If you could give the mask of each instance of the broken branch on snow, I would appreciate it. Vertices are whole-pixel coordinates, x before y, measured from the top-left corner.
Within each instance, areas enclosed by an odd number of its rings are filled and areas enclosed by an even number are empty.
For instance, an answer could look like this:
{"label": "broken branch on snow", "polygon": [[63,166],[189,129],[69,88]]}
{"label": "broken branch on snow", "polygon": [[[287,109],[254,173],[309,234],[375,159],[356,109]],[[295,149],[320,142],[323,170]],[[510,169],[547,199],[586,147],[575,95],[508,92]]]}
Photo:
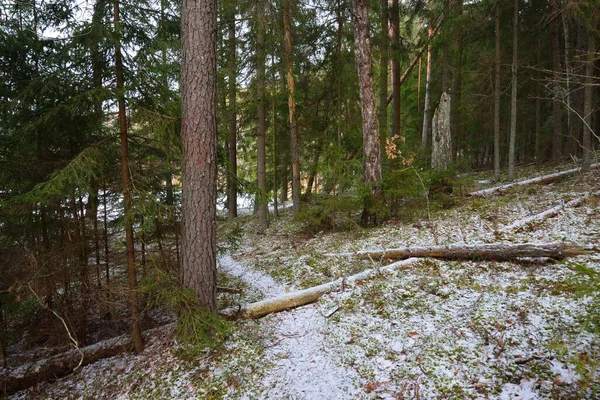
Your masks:
{"label": "broken branch on snow", "polygon": [[570,207],[576,207],[580,205],[589,198],[595,196],[600,196],[600,191],[598,191],[593,193],[582,196],[565,203],[563,203],[537,214],[518,220],[507,226],[501,229],[500,232],[506,232],[518,229],[523,227],[535,221],[542,220],[553,217],[559,214],[559,212],[565,208]]}
{"label": "broken branch on snow", "polygon": [[315,302],[323,295],[334,291],[341,290],[343,286],[354,284],[376,276],[384,272],[392,271],[398,269],[403,269],[416,264],[421,260],[414,258],[410,258],[380,268],[370,269],[354,275],[310,288],[293,292],[280,296],[253,303],[242,305],[238,307],[231,307],[223,310],[219,313],[229,319],[253,319],[262,317],[269,314],[293,308]]}
{"label": "broken branch on snow", "polygon": [[532,258],[538,258],[542,257],[560,260],[569,257],[585,254],[586,250],[582,247],[573,244],[561,243],[525,243],[521,244],[499,243],[486,244],[439,246],[387,249],[344,253],[324,254],[329,257],[356,257],[364,259],[405,259],[410,257],[415,258],[433,258],[447,260],[480,260],[509,261],[525,257]]}
{"label": "broken branch on snow", "polygon": [[[468,196],[477,197],[483,197],[499,192],[503,192],[513,187],[518,186],[532,184],[548,184],[558,180],[566,176],[575,174],[581,171],[581,168],[577,168],[568,170],[523,180],[503,185],[468,193]],[[600,163],[597,163],[590,166],[590,169],[594,169],[600,167]]]}

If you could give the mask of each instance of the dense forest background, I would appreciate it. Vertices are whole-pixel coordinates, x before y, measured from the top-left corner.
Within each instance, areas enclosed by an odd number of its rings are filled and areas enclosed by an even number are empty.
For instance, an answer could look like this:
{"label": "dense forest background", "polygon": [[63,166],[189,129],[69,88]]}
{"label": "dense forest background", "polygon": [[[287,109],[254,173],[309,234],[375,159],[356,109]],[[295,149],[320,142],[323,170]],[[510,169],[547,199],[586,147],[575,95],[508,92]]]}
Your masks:
{"label": "dense forest background", "polygon": [[[520,0],[371,1],[367,3],[369,40],[381,157],[380,195],[370,198],[363,175],[363,132],[360,87],[364,74],[355,63],[356,5],[347,0],[274,1],[219,1],[218,6],[218,144],[218,206],[222,220],[238,216],[238,201],[251,199],[260,232],[290,196],[297,218],[333,229],[344,227],[340,212],[353,216],[368,208],[371,224],[398,217],[423,202],[423,193],[447,195],[458,172],[495,168],[495,180],[514,179],[514,165],[574,160],[589,169],[600,131],[598,35],[600,8],[598,1]],[[157,283],[176,285],[180,260],[181,185],[180,4],[174,1],[49,1],[17,0],[0,4],[0,317],[2,353],[27,327],[29,345],[90,344],[114,334],[159,325],[151,313]],[[443,92],[451,98],[450,121],[452,164],[447,170],[431,170],[431,121]],[[235,238],[235,229],[223,222],[222,238]],[[320,207],[302,207],[312,201]]]}

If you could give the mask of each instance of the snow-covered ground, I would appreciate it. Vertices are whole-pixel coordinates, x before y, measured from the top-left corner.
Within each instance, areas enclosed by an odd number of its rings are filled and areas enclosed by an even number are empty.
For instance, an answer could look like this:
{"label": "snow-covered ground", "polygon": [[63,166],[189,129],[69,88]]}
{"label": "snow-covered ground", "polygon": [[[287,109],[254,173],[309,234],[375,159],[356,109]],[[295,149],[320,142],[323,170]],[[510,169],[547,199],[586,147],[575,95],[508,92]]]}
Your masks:
{"label": "snow-covered ground", "polygon": [[[251,321],[237,321],[231,335],[221,346],[193,360],[182,356],[168,327],[150,339],[142,355],[122,355],[95,363],[66,378],[20,394],[18,398],[138,398],[357,399],[557,399],[600,398],[600,334],[599,317],[600,259],[597,252],[562,261],[524,260],[519,262],[455,261],[424,260],[411,268],[385,274],[322,297],[317,303]],[[600,188],[600,171],[591,175],[574,177],[553,185],[522,187],[496,197],[463,200],[454,208],[433,212],[430,219],[389,223],[376,229],[309,234],[288,215],[273,222],[265,235],[256,235],[246,226],[242,249],[219,258],[220,271],[244,283],[245,293],[228,302],[261,299],[308,287],[387,263],[387,261],[324,257],[323,254],[394,247],[497,242],[513,243],[570,241],[591,248],[600,244],[600,207],[598,197],[590,198],[577,207],[566,207],[554,217],[505,232],[502,227]]]}

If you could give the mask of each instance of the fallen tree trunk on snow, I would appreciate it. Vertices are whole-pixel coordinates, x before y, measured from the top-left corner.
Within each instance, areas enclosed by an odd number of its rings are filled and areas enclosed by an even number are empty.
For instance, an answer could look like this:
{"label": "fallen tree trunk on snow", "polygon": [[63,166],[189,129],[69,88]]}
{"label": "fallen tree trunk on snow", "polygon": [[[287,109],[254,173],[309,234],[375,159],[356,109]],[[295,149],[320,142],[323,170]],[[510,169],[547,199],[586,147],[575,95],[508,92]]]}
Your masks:
{"label": "fallen tree trunk on snow", "polygon": [[289,293],[284,295],[269,299],[236,307],[231,307],[221,311],[220,314],[229,319],[252,319],[259,318],[272,313],[282,311],[315,302],[323,295],[329,293],[339,290],[343,290],[346,285],[352,285],[378,275],[384,272],[407,268],[418,263],[419,259],[411,258],[382,267],[364,271],[358,274],[343,278],[314,287]]}
{"label": "fallen tree trunk on snow", "polygon": [[[48,358],[25,364],[15,368],[6,370],[0,375],[2,384],[2,390],[7,396],[30,387],[41,382],[52,381],[71,374],[81,361],[81,367],[88,365],[102,359],[114,356],[126,351],[131,350],[132,346],[131,334],[127,334],[100,342],[89,346],[78,349],[73,349]],[[145,335],[151,334],[158,330],[167,329],[170,324],[150,330]],[[83,354],[83,361],[81,358]]]}
{"label": "fallen tree trunk on snow", "polygon": [[415,258],[433,258],[447,260],[481,260],[508,261],[523,258],[537,258],[542,257],[560,260],[569,257],[583,254],[587,251],[582,247],[571,244],[561,243],[534,243],[514,244],[494,243],[492,244],[458,245],[387,249],[383,250],[362,251],[346,253],[325,254],[330,257],[356,257],[366,259],[405,259],[410,257]]}
{"label": "fallen tree trunk on snow", "polygon": [[518,229],[523,227],[535,221],[542,220],[556,216],[559,212],[565,208],[570,207],[576,207],[582,204],[586,200],[591,197],[596,196],[600,196],[600,191],[598,191],[572,200],[568,202],[560,204],[542,212],[522,219],[514,222],[511,224],[501,229],[500,232],[506,232]]}
{"label": "fallen tree trunk on snow", "polygon": [[[519,181],[499,186],[468,193],[468,196],[477,197],[483,197],[499,192],[503,192],[513,187],[518,186],[532,184],[547,184],[558,180],[566,176],[580,172],[582,168],[576,168],[568,170]],[[600,167],[600,163],[590,165],[590,169],[594,169]]]}

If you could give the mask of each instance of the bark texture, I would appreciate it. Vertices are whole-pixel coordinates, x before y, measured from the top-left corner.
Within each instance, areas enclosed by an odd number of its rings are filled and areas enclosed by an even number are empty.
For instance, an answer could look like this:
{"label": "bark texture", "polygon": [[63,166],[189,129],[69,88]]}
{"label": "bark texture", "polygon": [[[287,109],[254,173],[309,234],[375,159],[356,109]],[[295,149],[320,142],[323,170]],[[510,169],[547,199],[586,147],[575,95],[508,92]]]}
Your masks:
{"label": "bark texture", "polygon": [[121,167],[122,191],[124,202],[124,206],[127,258],[127,270],[129,289],[129,299],[131,310],[131,324],[134,348],[137,353],[141,352],[143,348],[143,343],[139,319],[139,308],[137,292],[137,285],[136,270],[134,248],[134,241],[133,222],[131,218],[130,211],[132,207],[132,201],[130,183],[130,174],[128,148],[128,136],[124,87],[124,76],[120,38],[120,15],[119,0],[114,0],[115,48],[116,82],[118,98],[118,109],[120,133],[121,155]]}
{"label": "bark texture", "polygon": [[450,125],[451,109],[451,98],[447,93],[443,93],[441,96],[439,105],[434,114],[432,125],[432,156],[431,163],[433,169],[446,170],[449,168],[452,162],[452,146]]}
{"label": "bark texture", "polygon": [[[371,62],[371,52],[369,40],[368,0],[354,0],[353,9],[355,53],[358,72],[361,108],[363,139],[363,182],[369,186],[371,194],[375,197],[381,197],[381,163],[380,144],[378,136],[378,123]],[[366,206],[363,215],[363,223],[370,222],[371,216]]]}
{"label": "bark texture", "polygon": [[217,125],[216,112],[216,69],[217,13],[216,0],[184,0],[182,11],[183,56],[182,61],[182,131],[183,157],[182,232],[181,266],[180,277],[182,285],[193,290],[197,296],[199,304],[209,310],[216,311],[216,183],[217,171],[216,148]]}

